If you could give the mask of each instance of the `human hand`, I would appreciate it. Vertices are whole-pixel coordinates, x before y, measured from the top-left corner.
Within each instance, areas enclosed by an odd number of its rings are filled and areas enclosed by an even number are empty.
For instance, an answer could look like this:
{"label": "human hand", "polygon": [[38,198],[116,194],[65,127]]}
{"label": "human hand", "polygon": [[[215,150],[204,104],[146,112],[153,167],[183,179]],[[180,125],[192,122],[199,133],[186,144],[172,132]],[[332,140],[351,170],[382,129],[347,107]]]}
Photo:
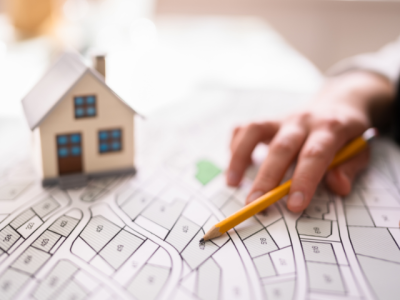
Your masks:
{"label": "human hand", "polygon": [[[288,209],[294,212],[300,212],[307,207],[318,185],[335,155],[346,143],[359,136],[370,126],[370,122],[368,108],[372,100],[378,95],[390,95],[383,93],[389,91],[390,85],[386,80],[379,76],[367,73],[347,75],[328,83],[317,96],[313,102],[303,109],[278,120],[272,120],[259,123],[252,123],[243,127],[238,127],[234,130],[231,142],[231,159],[227,174],[227,183],[231,186],[238,186],[246,169],[251,162],[251,154],[258,143],[265,143],[270,144],[268,154],[261,166],[246,201],[250,203],[279,184],[290,165],[297,159],[297,163],[294,173],[287,203]],[[347,195],[351,190],[351,185],[356,174],[368,164],[369,151],[368,149],[327,173],[325,179],[327,186],[334,192],[340,195]]]}

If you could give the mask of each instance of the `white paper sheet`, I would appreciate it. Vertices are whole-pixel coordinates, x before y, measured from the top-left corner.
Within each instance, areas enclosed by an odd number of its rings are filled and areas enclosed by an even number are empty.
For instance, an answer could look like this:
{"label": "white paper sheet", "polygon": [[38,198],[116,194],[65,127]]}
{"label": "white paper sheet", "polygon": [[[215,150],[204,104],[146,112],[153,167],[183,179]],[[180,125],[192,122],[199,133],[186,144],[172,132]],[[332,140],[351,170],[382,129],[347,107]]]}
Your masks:
{"label": "white paper sheet", "polygon": [[[400,153],[394,144],[386,140],[375,141],[371,166],[359,179],[352,194],[343,200],[320,188],[310,206],[301,214],[293,214],[285,208],[285,199],[269,208],[267,212],[253,217],[217,239],[199,245],[199,240],[211,226],[242,206],[256,169],[250,169],[240,188],[234,189],[226,187],[223,172],[228,158],[227,143],[232,125],[242,119],[257,117],[256,109],[236,110],[243,103],[236,99],[234,112],[229,112],[230,102],[214,102],[215,109],[204,112],[183,126],[172,116],[139,126],[141,136],[151,135],[151,139],[140,137],[139,172],[135,177],[121,177],[92,181],[85,188],[63,191],[57,188],[41,189],[39,180],[33,172],[28,158],[2,170],[0,185],[0,299],[269,299],[397,299],[400,294],[399,276],[400,272],[400,206],[399,187]],[[255,100],[243,107],[254,107],[263,103]],[[217,118],[224,110],[226,118]]]}

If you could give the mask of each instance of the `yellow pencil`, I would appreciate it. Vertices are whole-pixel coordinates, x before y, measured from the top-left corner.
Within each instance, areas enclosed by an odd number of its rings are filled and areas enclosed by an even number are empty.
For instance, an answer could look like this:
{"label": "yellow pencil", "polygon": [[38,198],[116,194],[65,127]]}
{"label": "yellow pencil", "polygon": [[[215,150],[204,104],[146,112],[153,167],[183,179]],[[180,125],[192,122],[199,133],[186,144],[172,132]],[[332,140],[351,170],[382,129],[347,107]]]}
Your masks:
{"label": "yellow pencil", "polygon": [[[220,236],[227,231],[249,218],[262,211],[288,194],[291,186],[291,180],[288,181],[268,192],[251,203],[247,205],[235,213],[213,226],[204,236],[199,242],[203,242]],[[368,142],[377,135],[376,129],[370,128],[361,136],[355,139],[339,151],[328,168],[328,170],[334,168],[350,158],[354,156],[366,148]]]}

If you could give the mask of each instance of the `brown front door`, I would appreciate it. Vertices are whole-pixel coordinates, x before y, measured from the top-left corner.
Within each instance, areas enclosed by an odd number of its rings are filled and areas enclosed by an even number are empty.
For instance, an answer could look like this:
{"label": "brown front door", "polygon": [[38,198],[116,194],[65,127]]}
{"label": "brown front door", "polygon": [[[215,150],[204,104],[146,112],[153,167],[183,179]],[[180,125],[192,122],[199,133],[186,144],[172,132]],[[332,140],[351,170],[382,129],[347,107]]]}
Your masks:
{"label": "brown front door", "polygon": [[59,175],[63,175],[77,173],[82,173],[82,160],[81,133],[74,133],[72,134],[56,135],[57,153],[58,161]]}

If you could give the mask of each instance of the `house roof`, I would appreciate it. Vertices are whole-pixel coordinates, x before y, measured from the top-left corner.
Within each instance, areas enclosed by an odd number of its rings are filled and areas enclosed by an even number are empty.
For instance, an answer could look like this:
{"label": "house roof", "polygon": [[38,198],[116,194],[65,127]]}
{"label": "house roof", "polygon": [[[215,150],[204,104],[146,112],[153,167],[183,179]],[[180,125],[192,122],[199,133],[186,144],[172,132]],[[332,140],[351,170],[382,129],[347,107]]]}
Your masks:
{"label": "house roof", "polygon": [[133,109],[116,94],[105,82],[103,77],[95,70],[85,65],[79,54],[71,52],[66,52],[58,59],[41,79],[26,96],[22,100],[23,109],[30,128],[32,130],[38,126],[57,105],[74,85],[87,73],[89,72],[96,78],[133,112],[136,113]]}

